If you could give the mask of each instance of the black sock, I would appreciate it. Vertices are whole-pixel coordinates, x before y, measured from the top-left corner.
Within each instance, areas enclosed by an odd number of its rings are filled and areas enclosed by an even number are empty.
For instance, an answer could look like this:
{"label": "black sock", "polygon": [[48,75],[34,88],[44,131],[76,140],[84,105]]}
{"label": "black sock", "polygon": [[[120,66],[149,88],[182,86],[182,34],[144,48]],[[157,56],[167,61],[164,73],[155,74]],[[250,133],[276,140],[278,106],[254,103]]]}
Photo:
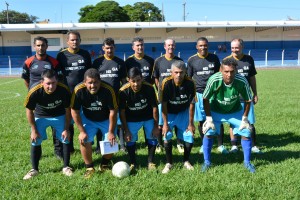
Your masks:
{"label": "black sock", "polygon": [[130,160],[130,164],[132,164],[136,165],[136,151],[135,153],[136,149],[136,144],[134,144],[130,146],[126,146],[127,151],[129,155]]}
{"label": "black sock", "polygon": [[56,138],[56,130],[52,127],[51,127],[53,139],[53,142],[55,154],[62,157],[63,152],[62,151],[62,144],[58,138]]}
{"label": "black sock", "polygon": [[97,142],[96,147],[98,149],[100,149],[100,144],[99,143],[102,139],[102,133],[100,129],[99,128],[96,134],[96,138]]}
{"label": "black sock", "polygon": [[111,159],[107,159],[103,157],[102,156],[101,165],[108,165],[108,164],[110,160]]}
{"label": "black sock", "polygon": [[74,145],[73,141],[74,135],[74,125],[72,124],[71,123],[69,127],[70,139],[69,144],[70,148],[70,152],[74,152]]}
{"label": "black sock", "polygon": [[252,123],[250,126],[251,130],[251,134],[252,146],[256,146],[256,130],[254,125]]}
{"label": "black sock", "polygon": [[171,140],[166,143],[164,143],[164,145],[166,153],[166,157],[167,163],[173,164],[172,163],[172,142]]}
{"label": "black sock", "polygon": [[148,144],[148,163],[153,163],[155,153],[156,145],[152,145]]}
{"label": "black sock", "polygon": [[157,136],[158,144],[162,146],[163,146],[162,133],[162,129],[158,129],[160,130],[159,133],[158,138]]}
{"label": "black sock", "polygon": [[85,167],[88,168],[94,168],[94,164],[92,163],[90,164],[85,164]]}
{"label": "black sock", "polygon": [[70,144],[63,144],[63,155],[64,167],[65,167],[69,166],[70,160]]}
{"label": "black sock", "polygon": [[39,165],[39,161],[41,157],[42,153],[42,149],[40,144],[39,146],[31,146],[31,156],[32,168],[38,171],[39,169],[38,170]]}
{"label": "black sock", "polygon": [[184,162],[187,161],[189,161],[190,153],[193,146],[193,143],[184,142]]}
{"label": "black sock", "polygon": [[219,146],[223,145],[224,135],[224,128],[223,124],[221,124],[220,131],[220,135],[218,137],[218,146]]}

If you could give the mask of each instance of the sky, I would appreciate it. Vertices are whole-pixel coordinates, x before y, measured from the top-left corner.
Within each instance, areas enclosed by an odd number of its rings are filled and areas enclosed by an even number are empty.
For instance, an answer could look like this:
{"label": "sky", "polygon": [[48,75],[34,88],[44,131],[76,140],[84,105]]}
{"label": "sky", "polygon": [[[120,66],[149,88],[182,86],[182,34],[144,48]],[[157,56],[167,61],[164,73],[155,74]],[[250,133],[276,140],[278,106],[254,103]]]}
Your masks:
{"label": "sky", "polygon": [[[184,18],[183,14],[185,10],[185,21],[268,21],[277,21],[291,19],[300,20],[300,0],[253,0],[249,1],[223,0],[216,0],[212,1],[202,0],[149,0],[145,2],[149,2],[152,3],[161,10],[163,9],[165,17],[165,21],[176,22],[182,22]],[[6,10],[7,8],[6,2],[9,4],[8,9],[26,13],[38,17],[38,21],[42,21],[45,19],[50,19],[50,23],[77,23],[80,17],[78,14],[81,8],[87,5],[95,5],[101,1],[99,0],[4,0],[0,1],[1,10]],[[140,1],[128,0],[119,0],[118,2],[120,6],[124,6],[128,4],[132,5]],[[183,4],[185,4],[185,9],[184,8]]]}

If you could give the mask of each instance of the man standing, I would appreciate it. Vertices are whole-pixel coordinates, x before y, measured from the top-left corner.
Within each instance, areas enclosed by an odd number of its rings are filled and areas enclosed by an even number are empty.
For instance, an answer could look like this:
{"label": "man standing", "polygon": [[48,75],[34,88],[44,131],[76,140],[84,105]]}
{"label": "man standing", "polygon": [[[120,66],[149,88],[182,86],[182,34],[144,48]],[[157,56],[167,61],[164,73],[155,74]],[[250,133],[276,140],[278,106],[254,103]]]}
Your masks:
{"label": "man standing", "polygon": [[[190,153],[193,146],[193,140],[195,128],[194,125],[194,99],[196,91],[194,82],[186,76],[186,67],[183,61],[173,61],[171,68],[171,76],[164,79],[162,83],[162,110],[163,124],[162,133],[164,137],[164,145],[166,153],[166,158],[167,162],[162,172],[164,174],[168,173],[172,167],[172,129],[176,126],[178,131],[177,134],[177,139],[183,142],[184,150],[184,156],[183,160],[184,166],[187,170],[194,170],[193,166],[190,164],[189,159]],[[184,136],[187,135],[187,138]]]}
{"label": "man standing", "polygon": [[[209,77],[219,71],[220,67],[220,62],[218,57],[214,54],[208,53],[208,40],[204,37],[199,37],[196,44],[197,53],[189,58],[187,64],[188,72],[188,76],[192,78],[195,81],[196,87],[197,102],[195,104],[195,113],[194,120],[198,122],[198,129],[202,140],[203,138],[202,126],[205,120],[205,113],[203,105],[203,100],[202,95]],[[218,139],[218,151],[224,154],[228,153],[227,149],[223,145],[223,135],[224,137],[223,125],[221,125],[221,133]],[[203,145],[200,148],[200,153],[203,153]]]}
{"label": "man standing", "polygon": [[[251,135],[249,127],[248,115],[251,101],[251,92],[247,81],[244,77],[237,73],[237,62],[233,59],[223,59],[221,67],[221,71],[211,76],[207,83],[203,96],[204,107],[206,115],[206,120],[203,125],[203,132],[205,135],[203,139],[203,147],[204,163],[202,167],[202,172],[207,171],[211,165],[210,159],[213,142],[213,136],[216,134],[220,134],[220,125],[225,122],[229,123],[233,130],[233,135],[240,135],[242,139],[241,140],[244,156],[244,166],[252,173],[256,172],[254,166],[250,163],[251,149]],[[242,107],[240,101],[240,96],[244,99],[245,103],[244,110]]]}
{"label": "man standing", "polygon": [[[103,134],[102,140],[109,141],[113,144],[115,143],[115,133],[117,110],[117,101],[115,93],[112,87],[100,80],[99,72],[95,69],[88,69],[84,75],[84,82],[76,86],[71,99],[71,110],[72,116],[79,130],[79,140],[81,153],[86,167],[86,171],[84,175],[85,178],[90,178],[95,171],[92,156],[92,143],[97,132],[100,130]],[[107,154],[102,156],[102,160],[100,165],[99,170],[102,171],[108,168],[109,162],[114,154]],[[81,109],[83,113],[79,113]]]}
{"label": "man standing", "polygon": [[[57,58],[64,74],[66,84],[67,84],[72,94],[76,85],[83,81],[84,74],[87,69],[91,68],[91,58],[89,52],[80,48],[81,38],[79,32],[75,31],[69,31],[67,34],[67,42],[68,48],[64,49],[58,53]],[[73,142],[74,132],[74,127],[72,122],[69,127],[70,133],[70,151],[74,153],[74,146]],[[55,140],[56,147],[60,145],[58,140]],[[55,151],[59,153],[59,148],[56,148]]]}
{"label": "man standing", "polygon": [[63,154],[64,166],[62,171],[65,176],[72,176],[72,170],[69,166],[70,159],[69,138],[69,133],[68,129],[70,121],[70,97],[71,95],[69,89],[64,85],[58,82],[57,75],[54,70],[46,70],[42,72],[41,79],[42,77],[41,83],[36,83],[29,91],[26,100],[25,99],[26,115],[31,128],[31,157],[32,169],[25,175],[23,179],[26,180],[38,175],[39,171],[39,163],[42,153],[41,142],[47,139],[46,129],[50,126],[56,130],[56,136],[63,144]]}
{"label": "man standing", "polygon": [[[161,98],[162,82],[164,78],[165,78],[171,75],[171,67],[172,63],[178,60],[183,60],[175,55],[175,51],[176,45],[174,40],[169,38],[164,41],[164,44],[165,54],[155,60],[153,72],[153,76],[155,80],[155,84],[157,88],[158,91],[159,101]],[[159,121],[160,129],[163,123],[161,106],[161,102],[160,101],[159,110]],[[184,148],[179,139],[177,139],[177,147],[179,152],[183,154]],[[157,148],[157,152],[160,152],[162,147],[162,135],[161,133],[158,139],[159,145]],[[175,131],[177,135],[177,127],[175,127]]]}
{"label": "man standing", "polygon": [[148,169],[150,170],[155,169],[155,165],[153,161],[157,142],[156,136],[157,137],[159,133],[158,124],[158,118],[157,97],[154,89],[152,85],[144,81],[143,80],[142,72],[138,68],[134,67],[128,71],[128,76],[129,82],[121,87],[119,94],[120,117],[122,124],[123,129],[125,132],[125,138],[127,145],[127,150],[129,155],[131,167],[132,170],[137,166],[136,157],[136,142],[138,139],[138,132],[143,126],[146,137],[148,146]]}
{"label": "man standing", "polygon": [[[250,123],[251,136],[252,140],[252,152],[255,153],[261,153],[260,149],[256,146],[256,130],[254,126],[255,121],[254,106],[258,101],[257,89],[256,82],[256,78],[255,76],[257,73],[254,62],[253,58],[251,56],[243,54],[244,43],[242,39],[233,39],[231,43],[231,48],[232,54],[226,58],[234,58],[238,64],[237,68],[237,72],[246,78],[251,88],[253,95],[252,101],[251,102],[249,114],[248,118]],[[230,131],[231,135],[231,141],[232,145],[231,152],[236,152],[238,151],[237,142],[236,138],[232,135],[232,131]],[[244,106],[244,102],[242,102],[243,107]]]}

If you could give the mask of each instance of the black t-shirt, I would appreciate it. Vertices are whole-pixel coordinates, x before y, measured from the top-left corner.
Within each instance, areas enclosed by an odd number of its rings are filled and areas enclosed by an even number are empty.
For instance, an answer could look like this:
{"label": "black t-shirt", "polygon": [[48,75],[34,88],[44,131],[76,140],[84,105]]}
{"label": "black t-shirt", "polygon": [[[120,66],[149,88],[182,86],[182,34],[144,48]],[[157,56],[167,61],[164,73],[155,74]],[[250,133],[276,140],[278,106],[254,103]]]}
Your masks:
{"label": "black t-shirt", "polygon": [[81,83],[76,86],[72,96],[71,103],[71,108],[76,110],[80,110],[82,108],[83,113],[85,117],[92,121],[103,121],[109,119],[110,110],[116,109],[118,108],[116,96],[114,91],[112,87],[109,85],[105,83],[101,82],[101,86],[96,94],[91,94],[87,89],[84,83]]}
{"label": "black t-shirt", "polygon": [[81,49],[75,52],[71,52],[67,49],[65,49],[58,53],[57,58],[62,69],[65,77],[66,77],[66,83],[69,87],[72,93],[76,85],[83,81],[84,77],[84,73],[92,66],[91,59],[89,52],[85,50]]}
{"label": "black t-shirt", "polygon": [[93,68],[95,68],[99,71],[101,80],[102,81],[110,85],[114,88],[115,92],[118,92],[120,88],[120,83],[123,78],[126,78],[127,74],[125,64],[123,60],[115,56],[111,59],[106,58],[106,56],[102,56],[93,61]]}
{"label": "black t-shirt", "polygon": [[153,84],[152,73],[153,71],[154,59],[146,55],[144,55],[144,57],[140,59],[135,57],[136,56],[132,55],[125,61],[125,65],[127,70],[127,73],[131,68],[136,67],[140,69],[142,73],[142,75],[145,81],[149,83]]}
{"label": "black t-shirt", "polygon": [[220,61],[218,57],[214,54],[208,53],[207,57],[203,57],[197,53],[189,58],[187,63],[188,71],[188,76],[192,78],[195,81],[196,87],[197,92],[201,93],[205,90],[206,84],[210,76],[219,71],[220,67]]}
{"label": "black t-shirt", "polygon": [[135,92],[130,88],[130,83],[125,84],[120,90],[119,95],[119,108],[121,109],[125,109],[126,116],[126,120],[129,122],[135,122],[144,121],[148,120],[153,119],[153,107],[157,107],[157,97],[153,86],[150,84],[144,81],[140,90],[141,91]]}
{"label": "black t-shirt", "polygon": [[42,118],[55,117],[60,116],[65,114],[65,109],[70,107],[70,101],[71,95],[69,90],[67,86],[61,83],[58,83],[56,89],[53,93],[49,94],[46,93],[41,83],[35,83],[29,91],[26,98],[25,103],[24,102],[25,107],[31,110],[35,110],[34,113],[35,117]]}
{"label": "black t-shirt", "polygon": [[176,114],[188,108],[189,108],[190,104],[193,100],[195,96],[196,93],[194,81],[188,77],[185,77],[181,85],[177,86],[175,84],[171,76],[166,78],[165,78],[162,84],[162,102],[167,102],[167,105],[168,113]]}

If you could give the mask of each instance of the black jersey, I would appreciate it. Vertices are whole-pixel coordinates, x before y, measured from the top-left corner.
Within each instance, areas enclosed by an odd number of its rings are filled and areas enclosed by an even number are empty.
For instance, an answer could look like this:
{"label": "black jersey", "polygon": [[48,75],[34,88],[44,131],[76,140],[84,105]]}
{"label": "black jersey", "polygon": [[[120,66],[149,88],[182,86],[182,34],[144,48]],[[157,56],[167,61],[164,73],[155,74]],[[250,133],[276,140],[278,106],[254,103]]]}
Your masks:
{"label": "black jersey", "polygon": [[196,86],[196,91],[202,94],[205,89],[206,85],[206,84],[210,76],[219,71],[220,67],[220,61],[218,57],[214,54],[209,53],[204,57],[197,53],[189,58],[187,64],[188,72],[188,76],[192,78],[195,82]]}
{"label": "black jersey", "polygon": [[152,72],[153,72],[154,59],[146,55],[143,56],[143,58],[138,58],[133,55],[132,54],[125,62],[125,64],[127,72],[132,68],[135,67],[139,68],[141,70],[142,74],[143,77],[146,82],[153,84]]}
{"label": "black jersey", "polygon": [[90,55],[88,51],[81,49],[77,51],[73,52],[69,51],[67,47],[66,49],[65,49],[58,53],[57,58],[61,67],[63,72],[66,79],[66,83],[72,92],[77,84],[83,81],[84,77],[84,73],[90,68],[92,64]]}
{"label": "black jersey", "polygon": [[127,74],[125,64],[123,60],[115,56],[111,59],[108,58],[104,55],[94,60],[93,64],[93,68],[95,68],[99,71],[101,80],[112,86],[114,88],[115,92],[118,92],[120,88],[120,83],[123,78],[126,78]]}
{"label": "black jersey", "polygon": [[243,76],[247,79],[248,83],[250,83],[250,77],[255,76],[257,73],[254,62],[253,58],[251,56],[243,54],[241,58],[239,59],[231,55],[225,58],[234,58],[237,62],[238,66],[237,67],[237,72]]}
{"label": "black jersey", "polygon": [[190,104],[193,100],[195,96],[196,92],[194,81],[190,78],[188,77],[184,77],[184,79],[181,85],[177,86],[174,82],[172,76],[165,78],[162,84],[162,102],[167,102],[167,105],[168,113],[176,114],[188,108]]}
{"label": "black jersey", "polygon": [[77,110],[81,110],[81,107],[86,118],[92,121],[103,121],[109,119],[110,110],[118,108],[116,96],[114,91],[112,87],[109,85],[105,83],[101,82],[101,86],[96,94],[91,94],[87,89],[84,83],[81,83],[76,86],[72,96],[71,103],[71,108]]}
{"label": "black jersey", "polygon": [[133,91],[130,86],[130,82],[121,87],[119,93],[119,108],[121,109],[125,109],[126,119],[129,122],[135,122],[144,121],[148,120],[153,119],[153,107],[157,107],[157,97],[153,86],[150,84],[144,81],[140,90],[141,91],[135,92]]}
{"label": "black jersey", "polygon": [[35,83],[39,82],[41,79],[41,75],[43,71],[47,69],[51,69],[55,71],[60,77],[63,73],[58,61],[52,57],[48,55],[46,57],[44,60],[39,60],[35,55],[25,60],[25,61],[22,67],[23,69],[21,77],[27,81],[29,82],[29,89]]}
{"label": "black jersey", "polygon": [[71,94],[67,86],[61,83],[57,83],[57,87],[55,91],[53,93],[49,94],[45,91],[42,85],[42,83],[35,83],[29,91],[26,98],[25,103],[24,102],[25,107],[31,110],[35,110],[34,113],[35,117],[42,118],[55,117],[60,116],[65,114],[65,109],[70,107],[70,102]]}

